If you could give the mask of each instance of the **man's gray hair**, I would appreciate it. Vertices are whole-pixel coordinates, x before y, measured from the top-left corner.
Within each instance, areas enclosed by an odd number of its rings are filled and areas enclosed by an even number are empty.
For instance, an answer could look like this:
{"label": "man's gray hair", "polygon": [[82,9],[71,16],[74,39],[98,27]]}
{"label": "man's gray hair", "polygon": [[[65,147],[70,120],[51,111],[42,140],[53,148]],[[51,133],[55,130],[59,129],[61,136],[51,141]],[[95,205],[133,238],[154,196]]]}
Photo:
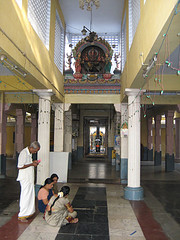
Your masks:
{"label": "man's gray hair", "polygon": [[30,144],[30,148],[36,149],[39,148],[40,150],[40,143],[37,141],[35,141]]}

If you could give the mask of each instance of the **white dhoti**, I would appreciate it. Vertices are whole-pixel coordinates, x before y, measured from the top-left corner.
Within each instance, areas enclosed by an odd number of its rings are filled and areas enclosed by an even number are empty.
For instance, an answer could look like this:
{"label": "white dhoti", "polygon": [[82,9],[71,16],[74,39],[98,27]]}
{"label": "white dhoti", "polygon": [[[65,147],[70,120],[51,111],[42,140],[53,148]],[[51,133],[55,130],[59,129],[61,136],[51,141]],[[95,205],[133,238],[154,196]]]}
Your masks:
{"label": "white dhoti", "polygon": [[34,183],[27,182],[26,180],[21,180],[20,182],[21,188],[20,201],[19,205],[20,207],[20,211],[18,215],[19,218],[27,218],[29,217],[35,213],[35,196]]}
{"label": "white dhoti", "polygon": [[[20,183],[21,187],[20,202],[19,207],[20,205],[20,211],[18,215],[19,218],[27,218],[34,214],[35,210],[35,199],[34,180],[34,166],[31,166],[32,162],[32,155],[29,151],[28,147],[27,147],[21,151],[18,160],[18,165],[19,171],[17,179]],[[31,165],[26,167],[25,166],[25,165]]]}

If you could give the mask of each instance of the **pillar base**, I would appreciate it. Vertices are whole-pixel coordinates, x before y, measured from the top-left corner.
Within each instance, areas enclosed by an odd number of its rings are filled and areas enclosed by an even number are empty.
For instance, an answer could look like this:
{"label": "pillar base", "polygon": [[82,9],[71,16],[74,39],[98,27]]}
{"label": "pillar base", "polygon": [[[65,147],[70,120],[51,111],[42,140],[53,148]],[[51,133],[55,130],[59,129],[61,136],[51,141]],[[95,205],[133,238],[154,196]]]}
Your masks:
{"label": "pillar base", "polygon": [[1,154],[0,157],[0,175],[1,177],[0,178],[5,178],[6,174],[6,156],[3,154]]}
{"label": "pillar base", "polygon": [[147,153],[147,160],[149,161],[153,161],[153,149],[149,150],[148,148]]}
{"label": "pillar base", "polygon": [[135,187],[137,188],[129,187],[125,187],[124,192],[124,198],[128,200],[132,200],[139,201],[144,199],[144,192],[142,187]]}
{"label": "pillar base", "polygon": [[120,179],[122,184],[127,184],[127,179],[128,165],[128,158],[121,158],[120,163]]}
{"label": "pillar base", "polygon": [[154,166],[160,166],[161,164],[161,152],[159,152],[155,151],[154,162]]}
{"label": "pillar base", "polygon": [[126,184],[127,186],[127,179],[123,179],[120,181],[122,182],[120,183],[125,185]]}
{"label": "pillar base", "polygon": [[119,171],[120,169],[120,155],[116,153],[116,171]]}
{"label": "pillar base", "polygon": [[73,153],[69,152],[68,161],[68,168],[69,170],[72,169],[72,154]]}
{"label": "pillar base", "polygon": [[165,171],[167,172],[174,171],[174,154],[170,155],[167,153],[165,155]]}
{"label": "pillar base", "polygon": [[40,189],[41,185],[37,184],[35,184],[35,196],[37,197],[39,189]]}

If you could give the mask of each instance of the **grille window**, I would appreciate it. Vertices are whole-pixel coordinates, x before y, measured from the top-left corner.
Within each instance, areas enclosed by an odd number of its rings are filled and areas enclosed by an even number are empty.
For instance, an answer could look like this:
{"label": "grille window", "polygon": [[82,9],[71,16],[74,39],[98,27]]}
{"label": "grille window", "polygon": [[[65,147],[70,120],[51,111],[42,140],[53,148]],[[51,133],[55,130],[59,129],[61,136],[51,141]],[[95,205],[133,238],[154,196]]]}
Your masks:
{"label": "grille window", "polygon": [[132,44],[135,33],[139,22],[140,16],[140,0],[129,0],[129,49],[130,49]]}
{"label": "grille window", "polygon": [[123,70],[125,65],[126,59],[126,14],[125,14],[123,22],[122,31],[122,38],[121,47],[122,51],[121,49],[122,55],[121,62],[122,66],[122,70]]}
{"label": "grille window", "polygon": [[64,51],[64,29],[62,25],[62,23],[59,16],[58,12],[56,10],[56,16],[55,33],[55,39],[54,56],[54,62],[58,68],[61,72],[62,74],[63,72],[63,67]]}
{"label": "grille window", "polygon": [[38,0],[28,0],[28,18],[33,28],[48,50],[49,50],[49,40],[50,22],[50,15],[51,1],[49,0],[42,0],[44,1]]}

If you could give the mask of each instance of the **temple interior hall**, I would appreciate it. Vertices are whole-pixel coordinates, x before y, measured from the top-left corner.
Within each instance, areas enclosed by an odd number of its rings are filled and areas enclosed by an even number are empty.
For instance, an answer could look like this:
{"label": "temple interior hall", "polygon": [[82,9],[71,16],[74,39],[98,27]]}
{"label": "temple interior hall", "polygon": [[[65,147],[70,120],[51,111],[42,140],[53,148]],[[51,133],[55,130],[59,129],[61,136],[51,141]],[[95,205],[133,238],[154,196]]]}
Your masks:
{"label": "temple interior hall", "polygon": [[[0,0],[0,239],[19,240],[136,240],[180,240],[180,65],[180,0],[174,0],[31,0]],[[45,180],[54,173],[59,177],[57,185],[59,191],[63,186],[70,186],[68,198],[77,214],[79,222],[59,227],[50,226],[38,208],[38,193]],[[26,221],[19,221],[20,197],[22,190],[18,180],[18,161],[21,151],[37,140],[40,145],[39,151],[29,155],[31,163],[41,160],[37,167],[33,168],[34,183],[32,187],[35,195],[35,213]]]}

